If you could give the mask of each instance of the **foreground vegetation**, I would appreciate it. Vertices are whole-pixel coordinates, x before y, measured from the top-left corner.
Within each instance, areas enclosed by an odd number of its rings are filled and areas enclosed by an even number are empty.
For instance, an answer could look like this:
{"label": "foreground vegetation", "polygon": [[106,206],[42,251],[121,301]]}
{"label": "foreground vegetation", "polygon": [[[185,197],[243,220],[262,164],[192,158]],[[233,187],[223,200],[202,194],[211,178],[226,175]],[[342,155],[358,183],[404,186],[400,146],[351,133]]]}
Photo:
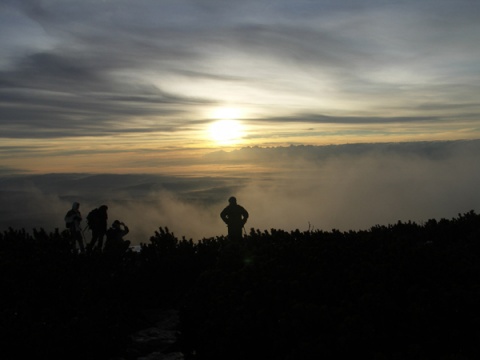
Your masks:
{"label": "foreground vegetation", "polygon": [[67,233],[39,231],[9,230],[0,235],[0,274],[2,293],[0,297],[0,337],[3,343],[0,352],[3,358],[21,358],[34,354],[36,358],[103,359],[128,357],[127,347],[130,333],[143,326],[142,309],[157,308],[177,308],[181,317],[179,346],[187,359],[326,359],[367,356],[373,359],[471,359],[480,356],[480,216],[471,211],[452,219],[430,220],[423,224],[400,222],[363,231],[261,231],[253,229],[242,241],[236,242],[220,237],[196,241],[179,239],[166,228],[160,228],[138,252],[129,251],[121,254],[98,253],[82,255],[71,250]]}

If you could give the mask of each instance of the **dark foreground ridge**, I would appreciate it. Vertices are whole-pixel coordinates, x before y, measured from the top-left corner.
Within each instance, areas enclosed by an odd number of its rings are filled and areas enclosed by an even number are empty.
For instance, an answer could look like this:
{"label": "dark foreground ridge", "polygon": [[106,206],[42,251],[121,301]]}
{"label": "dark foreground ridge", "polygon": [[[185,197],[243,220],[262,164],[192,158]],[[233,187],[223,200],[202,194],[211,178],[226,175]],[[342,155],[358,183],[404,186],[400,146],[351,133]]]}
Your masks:
{"label": "dark foreground ridge", "polygon": [[[212,359],[319,359],[354,358],[389,359],[472,359],[480,357],[480,216],[471,211],[450,220],[430,220],[423,224],[399,222],[393,225],[373,227],[364,231],[311,231],[253,230],[241,240],[233,241],[222,236],[198,241],[179,239],[166,228],[160,228],[138,252],[78,254],[72,251],[65,232],[10,230],[0,234],[0,273],[2,294],[0,298],[0,356],[4,359],[22,359],[28,357],[55,359],[139,359],[153,353],[157,358]],[[138,347],[139,336],[149,335],[144,330],[174,317],[178,319],[168,328],[170,340]]]}

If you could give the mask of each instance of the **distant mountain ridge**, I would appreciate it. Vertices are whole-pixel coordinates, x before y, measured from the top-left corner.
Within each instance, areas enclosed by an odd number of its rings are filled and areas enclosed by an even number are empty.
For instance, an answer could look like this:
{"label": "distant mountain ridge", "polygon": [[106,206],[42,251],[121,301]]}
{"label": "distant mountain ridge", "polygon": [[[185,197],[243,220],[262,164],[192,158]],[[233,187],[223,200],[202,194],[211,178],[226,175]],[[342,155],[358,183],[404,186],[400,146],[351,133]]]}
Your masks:
{"label": "distant mountain ridge", "polygon": [[233,162],[252,161],[269,161],[280,162],[286,159],[298,158],[306,160],[319,161],[332,157],[351,156],[382,155],[387,155],[417,156],[432,159],[439,159],[447,157],[459,152],[469,152],[480,154],[480,140],[457,140],[453,141],[433,141],[411,142],[366,143],[358,143],[335,145],[297,145],[270,147],[246,147],[236,150],[228,151],[222,150],[211,152],[204,156],[204,160],[229,163]]}

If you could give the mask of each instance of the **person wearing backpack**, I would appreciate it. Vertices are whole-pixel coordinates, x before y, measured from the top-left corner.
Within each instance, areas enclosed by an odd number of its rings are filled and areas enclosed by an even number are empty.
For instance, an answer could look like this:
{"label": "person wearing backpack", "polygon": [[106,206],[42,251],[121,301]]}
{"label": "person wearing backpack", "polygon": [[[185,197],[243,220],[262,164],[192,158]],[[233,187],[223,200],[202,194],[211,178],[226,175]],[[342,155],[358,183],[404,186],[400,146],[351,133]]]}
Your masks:
{"label": "person wearing backpack", "polygon": [[77,242],[81,253],[84,253],[85,251],[81,229],[81,224],[82,218],[81,214],[79,210],[80,205],[78,202],[74,202],[71,209],[67,212],[64,218],[66,227],[69,231],[71,236],[73,249],[75,249]]}
{"label": "person wearing backpack", "polygon": [[92,238],[90,242],[87,247],[87,251],[91,252],[95,250],[101,253],[103,245],[103,240],[107,230],[107,221],[108,217],[107,212],[109,206],[103,205],[98,208],[94,209],[88,214],[87,218],[88,226],[92,232]]}

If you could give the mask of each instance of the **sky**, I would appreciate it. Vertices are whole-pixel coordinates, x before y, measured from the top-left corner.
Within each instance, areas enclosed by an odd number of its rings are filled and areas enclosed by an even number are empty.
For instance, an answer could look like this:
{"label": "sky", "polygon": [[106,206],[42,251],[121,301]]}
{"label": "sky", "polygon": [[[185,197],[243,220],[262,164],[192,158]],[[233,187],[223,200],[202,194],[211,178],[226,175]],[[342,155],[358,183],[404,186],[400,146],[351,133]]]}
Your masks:
{"label": "sky", "polygon": [[[408,143],[388,155],[398,177],[388,180],[378,169],[387,159],[373,156],[359,168],[355,153],[349,153],[349,161],[330,166],[329,179],[344,172],[345,164],[356,159],[348,171],[350,179],[372,174],[403,189],[398,198],[417,182],[438,181],[433,175],[442,169],[447,172],[453,158],[461,163],[462,180],[476,179],[476,165],[469,161],[477,156],[477,146],[466,145],[480,137],[480,2],[473,0],[327,0],[269,1],[263,0],[232,2],[213,0],[2,0],[0,8],[0,178],[31,175],[29,192],[46,195],[37,181],[43,174],[75,174],[85,180],[96,174],[134,175],[151,183],[192,181],[195,191],[214,196],[216,209],[223,204],[208,189],[236,191],[246,198],[267,183],[265,203],[285,192],[272,192],[288,183],[290,188],[311,189],[317,178],[327,176],[327,168],[321,168],[315,157],[318,149],[339,150],[343,155],[351,144],[378,144],[376,151],[383,151],[381,144]],[[472,191],[458,207],[458,198],[444,199],[440,208],[425,208],[418,218],[430,218],[429,213],[445,217],[480,205]],[[446,150],[441,161],[423,153],[426,142],[450,149],[451,141],[464,152],[462,158]],[[409,215],[398,211],[389,217],[368,218],[361,222],[341,223],[345,226],[364,226]],[[412,154],[427,161],[428,177],[424,169],[405,165]],[[274,148],[286,163],[258,160]],[[58,189],[53,197],[65,208],[72,199]],[[181,202],[184,194],[175,187],[166,191],[173,202]],[[0,195],[12,198],[11,183],[1,182]],[[324,212],[311,217],[318,227],[340,224],[334,221],[319,224]],[[243,154],[243,161],[226,162],[229,154]],[[84,193],[77,193],[92,207],[96,204]],[[292,209],[310,199],[299,196]],[[358,183],[350,183],[349,193],[360,189]],[[294,180],[293,167],[303,180]],[[442,190],[452,190],[446,179]],[[255,224],[268,226],[268,219]],[[203,232],[191,231],[197,237]]]}
{"label": "sky", "polygon": [[[232,2],[209,0],[140,0],[136,1],[4,0],[0,6],[0,88],[1,162],[3,171],[13,170],[31,172],[156,172],[159,165],[172,159],[192,159],[213,148],[247,146],[281,146],[293,144],[329,144],[388,141],[445,140],[479,138],[480,90],[480,2],[471,0],[359,1],[334,0],[330,1],[250,1]],[[238,121],[242,129],[235,141],[217,142],[209,129],[213,122],[228,118]],[[164,164],[172,171],[179,171],[174,165]]]}

